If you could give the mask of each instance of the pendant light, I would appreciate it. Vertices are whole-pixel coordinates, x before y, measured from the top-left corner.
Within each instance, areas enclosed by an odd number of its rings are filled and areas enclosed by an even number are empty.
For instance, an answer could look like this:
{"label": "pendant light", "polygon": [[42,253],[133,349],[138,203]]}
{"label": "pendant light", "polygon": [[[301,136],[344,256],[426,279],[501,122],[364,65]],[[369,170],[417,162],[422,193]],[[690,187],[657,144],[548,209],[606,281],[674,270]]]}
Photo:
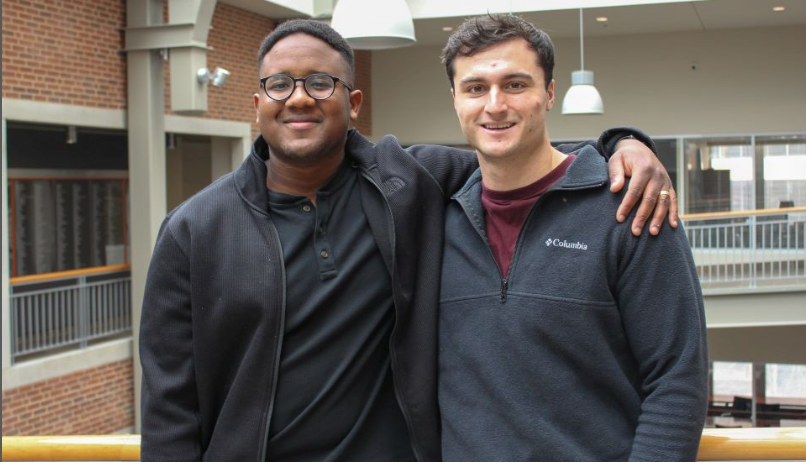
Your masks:
{"label": "pendant light", "polygon": [[562,114],[603,114],[603,102],[600,94],[593,84],[593,71],[584,71],[584,44],[583,21],[582,9],[580,7],[580,51],[581,63],[580,70],[572,72],[571,80],[572,84],[564,96],[562,107]]}
{"label": "pendant light", "polygon": [[411,13],[405,0],[339,0],[334,9],[331,26],[343,36],[354,49],[361,50],[373,50],[395,48],[412,45],[416,42],[412,17]]}

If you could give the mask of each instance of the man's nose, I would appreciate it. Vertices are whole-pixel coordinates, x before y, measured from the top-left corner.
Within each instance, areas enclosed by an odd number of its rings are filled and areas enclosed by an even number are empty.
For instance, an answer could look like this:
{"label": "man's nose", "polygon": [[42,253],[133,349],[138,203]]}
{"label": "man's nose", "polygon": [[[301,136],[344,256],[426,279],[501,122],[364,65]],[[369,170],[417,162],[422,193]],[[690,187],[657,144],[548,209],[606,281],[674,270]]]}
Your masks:
{"label": "man's nose", "polygon": [[494,88],[490,90],[485,107],[485,111],[492,113],[496,113],[504,111],[507,109],[506,102],[506,98],[505,94],[498,89]]}
{"label": "man's nose", "polygon": [[295,87],[291,94],[286,101],[286,105],[293,106],[306,106],[315,105],[315,100],[307,92],[304,87],[303,82],[296,82]]}

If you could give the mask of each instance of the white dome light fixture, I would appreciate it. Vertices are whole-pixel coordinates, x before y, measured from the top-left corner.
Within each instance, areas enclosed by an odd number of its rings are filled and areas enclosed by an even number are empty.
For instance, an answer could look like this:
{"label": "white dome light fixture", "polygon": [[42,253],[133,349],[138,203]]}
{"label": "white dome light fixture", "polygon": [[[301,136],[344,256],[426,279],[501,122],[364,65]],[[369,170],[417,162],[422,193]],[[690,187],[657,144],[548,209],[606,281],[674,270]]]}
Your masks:
{"label": "white dome light fixture", "polygon": [[603,114],[603,102],[600,94],[593,84],[593,71],[584,71],[584,42],[582,9],[580,9],[580,49],[581,65],[579,70],[572,72],[571,80],[572,84],[564,96],[562,107],[562,115],[568,115],[591,114]]}
{"label": "white dome light fixture", "polygon": [[353,48],[359,50],[377,50],[403,47],[416,44],[413,21],[411,13],[405,0],[339,0],[334,9],[331,26],[344,37]]}

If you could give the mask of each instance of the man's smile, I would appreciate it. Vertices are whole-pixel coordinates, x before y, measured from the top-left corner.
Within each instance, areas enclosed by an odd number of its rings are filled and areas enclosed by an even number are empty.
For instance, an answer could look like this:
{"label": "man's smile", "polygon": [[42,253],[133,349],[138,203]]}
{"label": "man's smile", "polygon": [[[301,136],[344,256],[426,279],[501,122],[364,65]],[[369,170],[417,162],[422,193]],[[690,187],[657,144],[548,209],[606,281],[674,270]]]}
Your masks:
{"label": "man's smile", "polygon": [[499,122],[495,123],[491,122],[489,123],[481,123],[480,126],[487,130],[494,131],[500,131],[508,129],[515,126],[515,123],[511,122]]}
{"label": "man's smile", "polygon": [[295,130],[302,130],[309,129],[322,122],[316,118],[308,116],[298,116],[296,117],[291,117],[283,119],[282,122],[285,126]]}

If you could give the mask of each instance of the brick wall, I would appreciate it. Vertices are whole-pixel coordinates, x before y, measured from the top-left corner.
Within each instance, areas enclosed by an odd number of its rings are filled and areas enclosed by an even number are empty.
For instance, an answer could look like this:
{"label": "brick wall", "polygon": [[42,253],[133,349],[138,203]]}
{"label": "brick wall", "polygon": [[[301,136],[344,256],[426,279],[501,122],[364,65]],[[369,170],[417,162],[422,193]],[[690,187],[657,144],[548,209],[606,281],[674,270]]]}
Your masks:
{"label": "brick wall", "polygon": [[123,33],[121,29],[125,21],[125,0],[2,0],[2,97],[103,108],[119,109],[126,107],[125,56],[119,53],[123,46]]}
{"label": "brick wall", "polygon": [[[272,19],[218,2],[216,6],[208,39],[208,46],[212,48],[207,54],[207,66],[211,71],[217,66],[230,70],[231,74],[224,87],[209,86],[208,91],[208,111],[201,117],[248,122],[251,123],[253,136],[258,135],[252,96],[258,89],[257,53],[264,38],[276,27],[277,23]],[[371,135],[371,53],[367,51],[356,51],[356,86],[364,92],[364,99],[358,121],[354,125],[364,134]],[[170,76],[169,66],[165,66],[166,86],[165,92],[166,114],[170,114],[170,89],[168,84]]]}
{"label": "brick wall", "polygon": [[[2,97],[101,108],[126,109],[126,58],[124,54],[125,0],[3,0],[2,13]],[[200,117],[253,123],[255,118],[252,97],[257,88],[257,74],[256,55],[262,39],[276,26],[275,20],[218,2],[216,6],[208,39],[207,65],[211,70],[218,66],[228,69],[232,73],[225,86],[208,88],[208,111]],[[370,52],[357,52],[357,84],[364,92],[364,103],[357,126],[365,134],[371,134]],[[167,63],[165,69],[166,87],[165,91],[166,113],[170,113],[170,73]]]}
{"label": "brick wall", "polygon": [[[218,2],[212,20],[212,28],[209,32],[208,45],[212,50],[207,51],[207,66],[211,71],[218,66],[229,70],[231,74],[225,85],[221,87],[209,86],[207,91],[208,97],[208,111],[201,117],[254,123],[255,115],[252,97],[258,87],[257,64],[257,52],[264,37],[275,28],[275,23],[272,19]],[[166,88],[165,92],[166,114],[170,114],[170,89],[168,84],[170,76],[170,69],[166,66]]]}
{"label": "brick wall", "polygon": [[51,379],[8,390],[2,391],[2,435],[89,434],[109,434],[134,426],[133,360],[129,359],[81,371],[65,376]]}

